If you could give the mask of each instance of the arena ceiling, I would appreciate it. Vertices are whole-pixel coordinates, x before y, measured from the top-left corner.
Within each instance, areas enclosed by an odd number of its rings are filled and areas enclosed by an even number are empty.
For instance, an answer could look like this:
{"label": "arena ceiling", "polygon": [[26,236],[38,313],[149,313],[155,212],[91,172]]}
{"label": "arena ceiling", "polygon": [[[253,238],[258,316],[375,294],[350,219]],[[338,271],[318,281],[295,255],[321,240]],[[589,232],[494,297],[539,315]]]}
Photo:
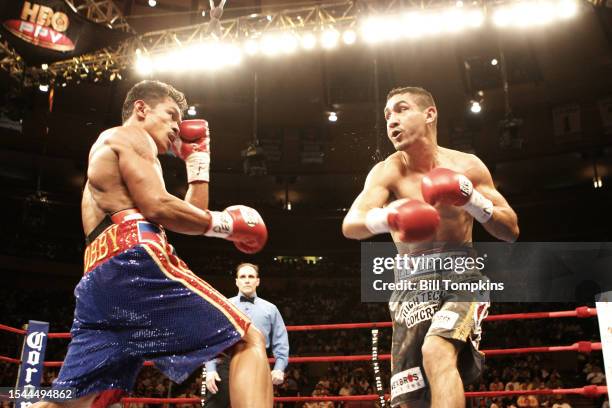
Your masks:
{"label": "arena ceiling", "polygon": [[[430,89],[438,103],[440,145],[474,152],[488,164],[501,191],[520,205],[528,207],[543,201],[548,206],[563,196],[593,192],[593,176],[604,178],[602,190],[609,191],[612,171],[612,129],[609,123],[612,89],[612,46],[610,10],[581,3],[580,12],[575,18],[557,25],[529,30],[502,31],[486,26],[472,33],[368,46],[359,43],[329,51],[314,50],[284,57],[247,59],[239,66],[221,71],[156,76],[184,91],[200,117],[209,120],[212,132],[212,192],[215,205],[242,202],[282,209],[288,197],[294,209],[340,210],[349,206],[377,157],[385,157],[392,150],[385,137],[382,109],[386,92],[395,86],[416,85]],[[131,70],[123,72],[122,80],[72,83],[55,89],[52,114],[47,112],[49,94],[34,88],[21,89],[6,71],[0,74],[5,107],[21,112],[22,132],[0,127],[0,177],[5,195],[20,200],[38,191],[54,203],[76,208],[85,175],[88,150],[102,129],[120,124],[120,106],[127,89],[142,77]],[[115,2],[132,28],[139,34],[207,22],[208,0],[159,0],[153,9],[143,0]],[[227,0],[223,18],[304,6],[304,2],[249,0]],[[509,144],[504,144],[500,124],[507,112],[499,67],[490,65],[491,58],[499,58],[502,51],[508,64],[509,101],[513,116],[524,122]],[[252,142],[255,133],[268,152],[268,176],[244,176],[242,151]],[[163,157],[168,189],[178,195],[185,191],[183,165],[173,158]],[[483,90],[481,115],[470,114],[467,103]],[[338,111],[337,123],[327,122],[328,111]],[[254,77],[256,73],[258,105],[254,110]]]}

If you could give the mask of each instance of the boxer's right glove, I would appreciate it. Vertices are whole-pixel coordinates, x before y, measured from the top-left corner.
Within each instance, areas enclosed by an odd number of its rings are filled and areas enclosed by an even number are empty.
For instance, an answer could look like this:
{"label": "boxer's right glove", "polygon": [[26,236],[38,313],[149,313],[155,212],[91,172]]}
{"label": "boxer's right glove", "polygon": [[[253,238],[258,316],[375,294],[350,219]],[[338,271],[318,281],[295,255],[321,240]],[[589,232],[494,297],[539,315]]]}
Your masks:
{"label": "boxer's right glove", "polygon": [[210,134],[207,120],[195,119],[193,120],[185,120],[180,123],[179,128],[179,133],[180,139],[176,141],[172,148],[173,152],[186,163],[188,183],[200,181],[209,182],[210,178],[209,174],[210,162]]}
{"label": "boxer's right glove", "polygon": [[434,234],[440,222],[440,218],[437,210],[432,206],[419,200],[401,199],[393,202],[384,208],[376,208],[369,210],[366,216],[365,224],[369,231],[374,234],[378,234],[393,231],[399,232],[399,239],[403,242],[413,242],[426,240]]}
{"label": "boxer's right glove", "polygon": [[210,226],[204,235],[233,241],[236,248],[245,253],[252,254],[260,251],[266,244],[268,235],[266,227],[263,220],[258,212],[252,208],[240,205],[236,205],[226,208],[223,212],[213,211],[207,211],[211,216]]}

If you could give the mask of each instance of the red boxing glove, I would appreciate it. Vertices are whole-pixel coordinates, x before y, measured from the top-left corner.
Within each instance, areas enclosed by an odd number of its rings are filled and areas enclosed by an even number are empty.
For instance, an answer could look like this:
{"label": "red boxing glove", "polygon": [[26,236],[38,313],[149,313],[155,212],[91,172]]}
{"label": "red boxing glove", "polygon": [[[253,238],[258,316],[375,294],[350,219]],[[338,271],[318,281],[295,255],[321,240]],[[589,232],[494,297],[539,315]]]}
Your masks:
{"label": "red boxing glove", "polygon": [[240,205],[236,205],[226,208],[223,212],[213,211],[208,211],[211,216],[211,222],[208,230],[204,235],[213,237],[217,237],[233,241],[236,248],[245,253],[252,254],[259,252],[265,246],[268,236],[267,229],[259,213],[252,208]]}
{"label": "red boxing glove", "polygon": [[440,219],[438,211],[432,206],[419,200],[407,200],[395,205],[391,204],[392,208],[388,216],[388,223],[391,230],[400,231],[399,239],[403,242],[413,242],[425,240],[433,235],[439,225]]}
{"label": "red boxing glove", "polygon": [[464,175],[449,169],[443,168],[435,168],[425,175],[422,180],[421,189],[424,200],[428,203],[434,205],[438,203],[449,205],[459,206],[463,208],[482,224],[491,218],[493,211],[493,203],[472,187],[472,182]]}
{"label": "red boxing glove", "polygon": [[179,157],[185,161],[187,169],[188,182],[200,181],[209,182],[210,154],[210,134],[207,120],[196,119],[194,120],[185,120],[181,122],[179,135],[181,139],[176,141],[173,147],[173,152]]}
{"label": "red boxing glove", "polygon": [[438,212],[433,206],[418,200],[401,199],[393,202],[385,208],[376,208],[369,211],[366,216],[366,226],[370,232],[377,234],[392,231],[399,231],[399,239],[403,242],[412,242],[423,241],[433,236],[440,222],[440,218]]}

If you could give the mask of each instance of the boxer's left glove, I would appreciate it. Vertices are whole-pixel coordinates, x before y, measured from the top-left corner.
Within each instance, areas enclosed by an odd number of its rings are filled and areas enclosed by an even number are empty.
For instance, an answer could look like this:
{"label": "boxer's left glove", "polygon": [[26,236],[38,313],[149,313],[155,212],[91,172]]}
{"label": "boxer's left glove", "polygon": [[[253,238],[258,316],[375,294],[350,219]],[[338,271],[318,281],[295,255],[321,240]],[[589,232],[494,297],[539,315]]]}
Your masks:
{"label": "boxer's left glove", "polygon": [[187,170],[187,178],[189,183],[200,181],[205,182],[209,182],[210,178],[209,174],[210,162],[210,134],[207,120],[195,119],[193,120],[185,120],[180,123],[179,130],[180,139],[176,141],[172,148],[173,151],[177,156],[185,161]]}
{"label": "boxer's left glove", "polygon": [[233,241],[236,248],[245,253],[251,254],[259,252],[265,246],[268,236],[267,229],[259,213],[254,209],[241,205],[237,205],[226,208],[223,212],[213,211],[207,211],[211,216],[210,226],[204,235]]}
{"label": "boxer's left glove", "polygon": [[493,203],[472,187],[472,182],[464,175],[449,169],[443,168],[435,168],[425,175],[422,180],[421,189],[424,200],[431,205],[438,203],[449,205],[460,206],[481,223],[487,222],[491,218],[493,211]]}

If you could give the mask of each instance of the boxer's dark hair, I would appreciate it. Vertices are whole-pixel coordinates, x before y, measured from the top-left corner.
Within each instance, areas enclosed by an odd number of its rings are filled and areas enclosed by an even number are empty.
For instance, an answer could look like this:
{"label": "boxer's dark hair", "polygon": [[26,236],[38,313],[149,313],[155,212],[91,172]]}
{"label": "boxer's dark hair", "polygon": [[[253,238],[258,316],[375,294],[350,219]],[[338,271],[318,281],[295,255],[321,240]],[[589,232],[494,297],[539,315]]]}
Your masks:
{"label": "boxer's dark hair", "polygon": [[250,267],[254,269],[258,279],[259,277],[259,268],[257,265],[250,263],[240,263],[236,268],[236,278],[238,278],[238,274],[240,270],[244,267]]}
{"label": "boxer's dark hair", "polygon": [[396,95],[401,94],[407,93],[413,96],[415,102],[421,109],[425,109],[431,106],[436,106],[434,99],[431,93],[425,89],[420,87],[398,87],[391,90],[387,95],[387,101],[392,97]]}
{"label": "boxer's dark hair", "polygon": [[122,109],[122,122],[125,123],[133,113],[134,106],[134,102],[138,100],[142,100],[152,107],[167,97],[172,98],[177,104],[181,112],[184,112],[187,108],[187,102],[184,94],[168,84],[154,80],[144,80],[134,85],[127,93]]}

